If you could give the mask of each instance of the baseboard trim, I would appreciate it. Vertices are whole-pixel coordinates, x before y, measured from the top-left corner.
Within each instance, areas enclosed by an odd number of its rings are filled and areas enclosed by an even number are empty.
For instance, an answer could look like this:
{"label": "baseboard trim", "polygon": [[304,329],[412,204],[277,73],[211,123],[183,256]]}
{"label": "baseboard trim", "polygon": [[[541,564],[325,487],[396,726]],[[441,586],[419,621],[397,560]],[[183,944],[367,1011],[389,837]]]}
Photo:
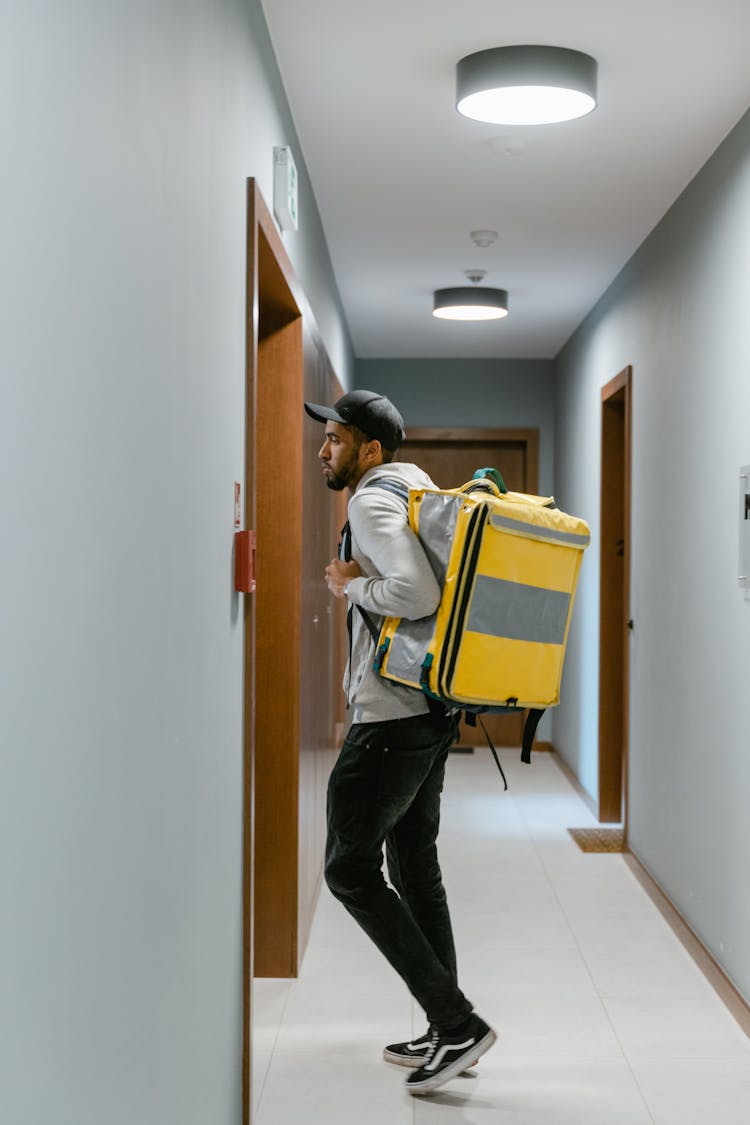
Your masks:
{"label": "baseboard trim", "polygon": [[623,857],[630,869],[717,994],[746,1035],[750,1038],[750,1004],[739,991],[717,961],[632,849],[627,845]]}
{"label": "baseboard trim", "polygon": [[550,748],[555,754],[555,761],[563,774],[592,813],[598,819],[598,811],[596,803],[594,799],[585,789],[581,784],[578,777],[570,766],[561,755],[554,750],[554,746],[550,743]]}
{"label": "baseboard trim", "polygon": [[[626,840],[622,857],[674,933],[745,1034],[750,1038],[750,1003],[737,988],[647,868]],[[582,786],[576,774],[560,754],[556,753],[555,761],[569,782],[593,814],[598,820],[598,811],[595,800]]]}
{"label": "baseboard trim", "polygon": [[536,752],[547,752],[554,753],[554,747],[551,741],[535,741],[531,749]]}

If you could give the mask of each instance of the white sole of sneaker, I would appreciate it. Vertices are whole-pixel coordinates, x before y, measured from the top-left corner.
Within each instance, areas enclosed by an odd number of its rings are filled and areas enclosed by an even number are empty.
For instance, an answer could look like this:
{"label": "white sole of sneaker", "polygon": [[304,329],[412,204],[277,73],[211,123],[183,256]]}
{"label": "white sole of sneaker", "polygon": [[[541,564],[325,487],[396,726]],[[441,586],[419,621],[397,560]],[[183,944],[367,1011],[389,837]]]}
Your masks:
{"label": "white sole of sneaker", "polygon": [[[390,1063],[411,1069],[417,1069],[422,1065],[423,1059],[408,1059],[404,1056],[395,1054],[384,1050],[383,1055],[384,1060]],[[467,1070],[477,1064],[478,1058],[467,1064],[461,1069]]]}
{"label": "white sole of sneaker", "polygon": [[412,1069],[417,1069],[422,1065],[423,1059],[412,1058],[408,1058],[404,1056],[395,1054],[384,1050],[383,1055],[384,1060],[393,1064]]}
{"label": "white sole of sneaker", "polygon": [[411,1095],[418,1096],[430,1093],[461,1073],[471,1065],[475,1065],[479,1058],[490,1049],[497,1039],[496,1033],[492,1029],[473,1047],[473,1052],[476,1056],[474,1062],[470,1064],[460,1059],[446,1067],[437,1074],[427,1077],[417,1084],[406,1082],[406,1088]]}

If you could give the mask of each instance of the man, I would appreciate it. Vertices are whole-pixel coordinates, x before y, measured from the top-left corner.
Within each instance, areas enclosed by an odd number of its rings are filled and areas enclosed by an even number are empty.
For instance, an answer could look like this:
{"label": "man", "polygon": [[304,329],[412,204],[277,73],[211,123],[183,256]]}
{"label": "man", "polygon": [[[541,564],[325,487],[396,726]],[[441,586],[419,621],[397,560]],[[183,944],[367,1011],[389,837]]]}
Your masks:
{"label": "man", "polygon": [[[426,554],[408,524],[405,500],[375,483],[385,477],[407,488],[434,487],[429,477],[414,464],[390,464],[405,435],[402,417],[387,397],[359,389],[343,396],[331,407],[305,403],[307,414],[326,425],[319,456],[328,489],[349,491],[348,517],[351,558],[332,559],[324,574],[331,593],[349,601],[350,652],[344,687],[354,718],[329,782],[325,878],[330,888],[398,972],[425,1011],[430,1027],[419,1040],[386,1046],[385,1059],[413,1069],[405,1082],[410,1094],[427,1094],[475,1062],[495,1042],[495,1033],[476,1013],[458,986],[455,947],[436,848],[441,794],[448,751],[457,736],[457,720],[442,709],[432,709],[422,692],[382,680],[373,668],[374,642],[369,625],[377,627],[385,614],[418,620],[435,612],[441,594]],[[386,884],[382,871],[384,842],[392,888]]]}

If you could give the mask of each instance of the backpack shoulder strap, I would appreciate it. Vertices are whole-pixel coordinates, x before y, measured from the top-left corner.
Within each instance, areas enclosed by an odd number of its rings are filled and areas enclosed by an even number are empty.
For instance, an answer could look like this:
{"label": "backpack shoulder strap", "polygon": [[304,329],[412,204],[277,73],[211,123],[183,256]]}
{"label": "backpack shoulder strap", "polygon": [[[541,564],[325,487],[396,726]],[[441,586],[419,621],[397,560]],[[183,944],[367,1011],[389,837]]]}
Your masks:
{"label": "backpack shoulder strap", "polygon": [[408,488],[397,480],[387,477],[379,477],[365,483],[364,488],[373,487],[378,487],[400,497],[400,498],[408,503],[409,496],[409,492]]}
{"label": "backpack shoulder strap", "polygon": [[[380,477],[365,483],[364,487],[377,487],[397,495],[408,504],[409,494],[408,489],[400,483],[387,477]],[[351,532],[348,519],[341,532],[341,542],[339,546],[339,557],[346,561],[350,561],[351,555]],[[376,645],[378,640],[380,631],[368,613],[361,606],[357,605],[357,609]],[[351,649],[351,605],[348,615],[348,626],[350,637],[350,651]]]}
{"label": "backpack shoulder strap", "polygon": [[522,748],[521,761],[528,765],[531,761],[531,751],[537,727],[546,708],[532,708],[528,710],[526,719],[524,724]]}

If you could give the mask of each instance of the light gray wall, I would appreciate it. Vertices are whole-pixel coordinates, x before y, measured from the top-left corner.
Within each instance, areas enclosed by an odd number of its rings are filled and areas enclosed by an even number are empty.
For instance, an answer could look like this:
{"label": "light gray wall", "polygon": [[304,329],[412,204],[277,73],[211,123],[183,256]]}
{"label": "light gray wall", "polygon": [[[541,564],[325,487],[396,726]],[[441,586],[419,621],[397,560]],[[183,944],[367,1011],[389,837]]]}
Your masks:
{"label": "light gray wall", "polygon": [[356,359],[355,385],[385,393],[399,408],[408,426],[527,427],[539,429],[539,488],[542,493],[553,493],[555,394],[553,363],[547,360],[425,359]]}
{"label": "light gray wall", "polygon": [[0,902],[0,1120],[26,1125],[219,1125],[240,1120],[242,607],[231,589],[233,482],[243,477],[246,177],[256,176],[270,205],[273,144],[292,143],[301,175],[301,233],[284,237],[340,375],[349,380],[352,357],[326,249],[257,0],[30,0],[4,5],[0,55],[3,162],[0,234],[3,262],[0,299],[2,540],[0,555]]}
{"label": "light gray wall", "polygon": [[555,742],[592,794],[596,792],[600,387],[628,364],[633,364],[632,589],[629,827],[631,845],[745,995],[750,999],[750,896],[746,893],[750,830],[746,807],[750,783],[750,741],[747,728],[748,670],[750,666],[750,603],[738,585],[738,469],[750,461],[750,319],[746,310],[750,282],[750,115],[746,115],[658,226],[563,351],[558,360],[557,488],[593,524],[593,543],[584,564],[561,708],[555,718]]}

